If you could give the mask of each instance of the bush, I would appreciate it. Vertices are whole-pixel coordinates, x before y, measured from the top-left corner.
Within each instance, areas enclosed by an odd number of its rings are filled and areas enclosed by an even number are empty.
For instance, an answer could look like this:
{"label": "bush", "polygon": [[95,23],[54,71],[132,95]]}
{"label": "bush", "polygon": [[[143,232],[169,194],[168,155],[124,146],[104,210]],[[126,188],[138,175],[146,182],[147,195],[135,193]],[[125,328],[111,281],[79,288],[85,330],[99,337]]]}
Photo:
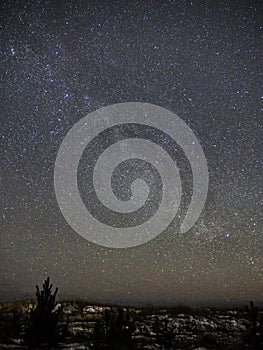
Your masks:
{"label": "bush", "polygon": [[259,316],[259,311],[257,307],[255,307],[253,301],[250,301],[250,307],[248,306],[245,307],[250,323],[250,327],[248,332],[245,336],[245,339],[248,344],[250,344],[256,348],[256,349],[261,347],[262,345],[263,347],[263,318]]}
{"label": "bush", "polygon": [[117,312],[112,309],[111,310],[105,309],[104,320],[99,321],[95,325],[93,336],[96,344],[97,349],[109,349],[113,350],[118,349],[133,349],[132,333],[134,332],[135,326],[128,308],[125,312],[123,308],[118,308]]}

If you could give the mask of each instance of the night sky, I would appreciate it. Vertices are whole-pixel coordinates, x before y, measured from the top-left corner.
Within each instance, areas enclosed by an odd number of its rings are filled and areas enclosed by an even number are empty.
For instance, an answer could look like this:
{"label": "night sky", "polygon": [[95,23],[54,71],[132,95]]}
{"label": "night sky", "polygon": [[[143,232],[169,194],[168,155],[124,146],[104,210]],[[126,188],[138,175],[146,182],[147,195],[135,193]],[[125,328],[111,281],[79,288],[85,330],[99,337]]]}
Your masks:
{"label": "night sky", "polygon": [[[35,285],[42,282],[47,275],[59,289],[59,297],[72,298],[86,298],[91,301],[145,303],[228,304],[250,300],[263,301],[263,195],[262,166],[263,142],[262,39],[263,7],[261,1],[105,1],[10,1],[1,1],[0,19],[1,61],[0,207],[0,300],[9,300],[33,296]],[[54,169],[56,157],[62,141],[73,125],[89,113],[106,106],[125,102],[147,102],[167,109],[175,113],[192,129],[202,146],[209,168],[209,189],[206,203],[201,215],[193,227],[185,234],[178,234],[178,216],[162,234],[149,242],[133,248],[115,249],[93,244],[76,233],[64,219],[57,202],[54,189]],[[92,156],[85,151],[80,163],[79,185],[85,192],[85,169]],[[181,164],[185,174],[186,196],[190,194],[191,172],[182,155]]]}

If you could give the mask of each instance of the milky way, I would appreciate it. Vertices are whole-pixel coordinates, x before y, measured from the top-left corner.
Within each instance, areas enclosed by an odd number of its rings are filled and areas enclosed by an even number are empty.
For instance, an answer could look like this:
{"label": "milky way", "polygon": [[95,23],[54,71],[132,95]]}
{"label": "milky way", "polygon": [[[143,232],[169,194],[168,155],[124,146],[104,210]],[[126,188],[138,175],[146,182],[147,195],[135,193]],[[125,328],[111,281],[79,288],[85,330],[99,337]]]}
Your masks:
{"label": "milky way", "polygon": [[[262,163],[263,146],[262,89],[262,4],[256,1],[234,2],[162,1],[66,1],[62,2],[50,1],[2,1],[1,6],[0,34],[1,42],[1,159],[0,274],[0,296],[2,300],[31,296],[35,286],[48,275],[59,288],[61,296],[103,301],[150,303],[228,303],[263,299],[263,249],[262,214],[263,208]],[[61,213],[55,197],[53,179],[56,156],[63,139],[75,123],[92,111],[112,104],[131,101],[146,102],[163,107],[175,113],[188,124],[200,141],[209,167],[209,190],[206,204],[200,217],[190,231],[183,235],[177,234],[177,221],[173,222],[164,232],[151,241],[137,247],[124,249],[111,249],[93,244],[79,236],[67,223]]]}

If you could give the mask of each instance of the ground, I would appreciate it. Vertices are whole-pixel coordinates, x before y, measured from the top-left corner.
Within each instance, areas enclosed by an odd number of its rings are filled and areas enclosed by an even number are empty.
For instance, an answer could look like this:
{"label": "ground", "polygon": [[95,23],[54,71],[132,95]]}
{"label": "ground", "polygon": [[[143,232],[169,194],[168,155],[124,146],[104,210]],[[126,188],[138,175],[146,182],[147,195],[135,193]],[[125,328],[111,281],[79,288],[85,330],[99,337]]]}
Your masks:
{"label": "ground", "polygon": [[[204,350],[215,349],[260,349],[263,344],[258,333],[257,343],[252,336],[252,324],[244,308],[231,309],[191,308],[182,306],[167,309],[145,308],[130,308],[89,305],[82,301],[63,302],[64,307],[60,322],[62,326],[67,324],[67,332],[64,339],[59,343],[58,348],[75,350],[79,349],[118,349],[122,350],[137,349],[192,349]],[[23,302],[5,303],[0,305],[0,349],[22,349],[27,347],[23,343],[24,322],[34,304],[31,300]],[[259,314],[263,317],[263,310]]]}

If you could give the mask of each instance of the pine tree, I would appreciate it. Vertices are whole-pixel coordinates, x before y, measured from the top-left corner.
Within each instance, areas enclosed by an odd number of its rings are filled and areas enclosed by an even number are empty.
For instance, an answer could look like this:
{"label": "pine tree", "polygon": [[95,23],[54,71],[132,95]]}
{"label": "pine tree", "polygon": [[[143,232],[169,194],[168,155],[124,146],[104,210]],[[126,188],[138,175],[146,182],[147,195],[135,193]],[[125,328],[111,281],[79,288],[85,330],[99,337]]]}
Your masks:
{"label": "pine tree", "polygon": [[63,309],[63,305],[57,307],[56,299],[58,288],[56,288],[54,294],[52,294],[52,283],[51,285],[49,277],[43,282],[43,290],[40,290],[37,284],[36,288],[36,292],[37,302],[36,306],[32,309],[29,316],[29,320],[26,331],[26,343],[30,346],[35,346],[43,344],[48,344],[49,346],[53,346],[57,345],[61,332],[58,322],[59,322],[59,318]]}

